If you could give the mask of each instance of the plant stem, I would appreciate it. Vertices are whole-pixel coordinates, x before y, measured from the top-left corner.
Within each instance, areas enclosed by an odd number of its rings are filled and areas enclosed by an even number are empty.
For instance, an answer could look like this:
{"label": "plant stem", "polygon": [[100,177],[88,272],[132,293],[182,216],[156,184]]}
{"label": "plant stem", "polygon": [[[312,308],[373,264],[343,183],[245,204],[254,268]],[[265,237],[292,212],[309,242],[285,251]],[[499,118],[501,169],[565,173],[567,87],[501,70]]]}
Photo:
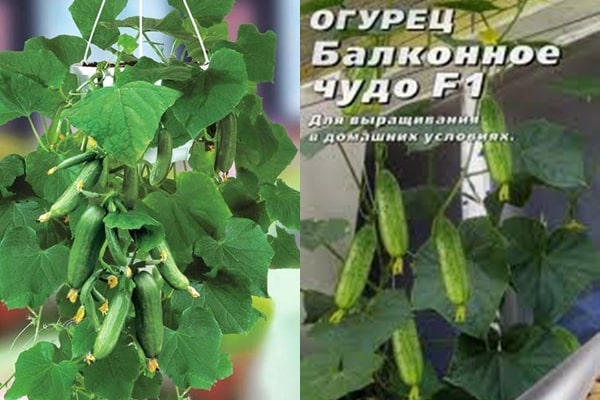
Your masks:
{"label": "plant stem", "polygon": [[355,183],[358,189],[361,190],[362,188],[361,182],[359,181],[358,176],[354,168],[351,163],[346,151],[341,144],[342,143],[336,142],[336,144],[342,155]]}
{"label": "plant stem", "polygon": [[472,158],[474,152],[475,144],[471,143],[466,161],[465,160],[465,165],[461,167],[461,172],[459,177],[455,183],[450,193],[442,206],[439,211],[439,214],[443,214],[454,198],[461,188],[464,180],[467,174],[467,170]]}
{"label": "plant stem", "polygon": [[5,387],[13,380],[15,376],[15,372],[13,372],[6,381],[0,384],[0,389],[3,389]]}
{"label": "plant stem", "polygon": [[528,1],[529,0],[517,0],[518,2],[517,8],[517,12],[515,16],[511,21],[505,30],[500,37],[498,41],[498,42],[502,42],[510,31],[511,31],[514,26],[519,19],[523,12]]}
{"label": "plant stem", "polygon": [[32,130],[32,131],[36,138],[40,147],[47,152],[49,151],[42,141],[41,137],[31,117],[32,116],[27,116],[27,119]]}
{"label": "plant stem", "polygon": [[323,242],[323,246],[336,258],[340,261],[343,262],[345,261],[344,257],[332,247],[329,243],[325,242]]}
{"label": "plant stem", "polygon": [[142,32],[143,37],[147,40],[146,41],[160,58],[162,62],[166,64],[168,60],[164,55],[163,53],[156,45],[148,36],[146,32]]}

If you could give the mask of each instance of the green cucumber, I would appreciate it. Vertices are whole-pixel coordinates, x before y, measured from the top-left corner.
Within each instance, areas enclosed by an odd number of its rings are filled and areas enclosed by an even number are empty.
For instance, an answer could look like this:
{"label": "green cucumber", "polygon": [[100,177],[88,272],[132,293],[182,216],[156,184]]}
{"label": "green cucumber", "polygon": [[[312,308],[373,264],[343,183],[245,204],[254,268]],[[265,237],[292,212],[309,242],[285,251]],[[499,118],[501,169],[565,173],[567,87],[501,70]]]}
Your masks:
{"label": "green cucumber", "polygon": [[51,175],[58,171],[62,170],[93,160],[98,157],[98,154],[92,151],[89,151],[73,156],[64,160],[57,165],[51,168],[47,171],[47,175]]}
{"label": "green cucumber", "polygon": [[455,322],[460,323],[465,323],[467,303],[470,297],[470,285],[468,273],[468,265],[461,239],[460,234],[455,226],[444,215],[439,215],[434,222],[433,231],[433,236],[438,255],[439,263],[447,298],[455,306]]}
{"label": "green cucumber", "polygon": [[216,164],[217,170],[225,173],[229,171],[234,163],[237,143],[237,117],[232,113],[218,122],[218,138],[216,160]]}
{"label": "green cucumber", "polygon": [[133,209],[137,200],[139,196],[139,177],[137,167],[124,166],[124,171],[122,193],[124,205],[129,209]]}
{"label": "green cucumber", "polygon": [[376,232],[373,224],[368,224],[360,228],[352,241],[349,253],[344,263],[342,271],[336,288],[335,297],[335,302],[337,309],[330,318],[330,322],[334,324],[341,322],[346,312],[354,306],[360,297],[366,285],[371,265],[375,252],[377,244]]}
{"label": "green cucumber", "polygon": [[149,371],[154,372],[158,367],[158,363],[156,359],[162,349],[164,331],[163,328],[163,323],[161,299],[161,292],[156,282],[151,274],[145,271],[141,271],[134,276],[135,287],[132,298],[135,309],[135,318],[136,336],[145,355],[149,358],[148,365]]}
{"label": "green cucumber", "polygon": [[105,240],[105,231],[103,221],[106,211],[100,206],[92,205],[82,214],[75,230],[75,238],[69,256],[67,268],[67,282],[71,287],[67,297],[74,304],[78,297],[80,289],[85,282],[92,274],[98,261],[101,249]]}
{"label": "green cucumber", "polygon": [[157,157],[150,171],[149,182],[151,186],[159,186],[166,178],[171,167],[172,162],[173,144],[171,134],[165,129],[161,129],[158,134]]}
{"label": "green cucumber", "polygon": [[169,285],[175,289],[188,291],[192,297],[199,297],[199,293],[191,286],[187,277],[179,269],[174,259],[166,242],[163,240],[157,247],[150,252],[151,256],[156,259],[160,259],[161,262],[158,264],[157,268],[162,277]]}
{"label": "green cucumber", "polygon": [[54,203],[51,207],[49,211],[39,217],[37,221],[46,222],[52,218],[57,218],[62,217],[73,211],[79,204],[82,197],[80,191],[83,189],[91,189],[97,182],[102,171],[102,161],[95,159],[85,164],[77,178]]}
{"label": "green cucumber", "polygon": [[118,233],[116,228],[110,228],[105,225],[105,232],[107,244],[108,249],[114,261],[120,266],[127,266],[129,263],[125,252],[122,248],[121,243],[118,237]]}
{"label": "green cucumber", "polygon": [[394,261],[392,268],[393,274],[401,274],[403,271],[403,261],[402,259],[408,250],[409,242],[408,230],[403,201],[402,192],[396,179],[390,171],[384,169],[377,173],[375,189],[375,195],[377,207],[379,232],[385,249],[393,257]]}
{"label": "green cucumber", "polygon": [[394,358],[400,374],[400,377],[405,384],[410,387],[409,400],[420,400],[420,391],[419,386],[421,383],[423,375],[423,356],[417,330],[416,324],[413,318],[402,323],[400,327],[392,334],[392,345],[394,354]]}
{"label": "green cucumber", "polygon": [[128,291],[123,288],[113,297],[109,304],[109,309],[104,320],[101,325],[95,340],[92,353],[93,357],[98,360],[107,357],[115,348],[128,315],[130,304],[131,303]]}
{"label": "green cucumber", "polygon": [[[513,162],[511,144],[501,141],[486,141],[483,143],[484,155],[492,178],[497,182],[500,187],[499,192],[499,201],[504,202],[510,200],[510,185],[513,173]],[[489,96],[485,96],[481,101],[480,110],[481,127],[484,133],[491,133],[500,134],[506,132],[506,125],[504,115],[499,105]]]}

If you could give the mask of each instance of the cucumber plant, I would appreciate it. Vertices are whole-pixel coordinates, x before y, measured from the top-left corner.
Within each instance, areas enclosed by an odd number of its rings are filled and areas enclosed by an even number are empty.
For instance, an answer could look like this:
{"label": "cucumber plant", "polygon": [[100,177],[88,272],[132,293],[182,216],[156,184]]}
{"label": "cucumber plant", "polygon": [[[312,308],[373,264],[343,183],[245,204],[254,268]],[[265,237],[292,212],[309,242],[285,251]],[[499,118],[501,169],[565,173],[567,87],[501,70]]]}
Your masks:
{"label": "cucumber plant", "polygon": [[[578,212],[580,198],[594,196],[587,191],[596,177],[584,162],[586,154],[581,137],[566,127],[547,120],[516,121],[515,106],[500,101],[504,71],[486,71],[487,86],[483,96],[472,109],[478,113],[480,123],[460,126],[420,123],[446,107],[431,109],[429,100],[391,110],[388,116],[417,124],[403,128],[402,122],[381,126],[375,105],[356,102],[341,110],[335,125],[310,132],[302,142],[303,163],[322,163],[325,157],[313,158],[325,145],[313,140],[345,135],[346,142],[336,144],[357,188],[357,231],[349,233],[354,221],[333,219],[301,221],[302,246],[307,250],[307,264],[313,263],[309,251],[327,250],[330,260],[339,267],[335,286],[329,294],[303,287],[307,351],[301,361],[301,400],[515,400],[579,347],[573,317],[582,318],[575,302],[600,281],[600,251],[580,217],[591,213]],[[508,33],[525,9],[527,1],[436,1],[435,6],[457,9],[457,16],[484,30],[479,45],[510,46],[529,43]],[[422,33],[406,41],[407,33],[355,30],[349,29],[337,35],[351,46],[362,42],[394,47],[401,43],[426,43]],[[425,142],[423,132],[459,133],[489,134],[490,141],[461,143],[462,163],[450,161],[459,153],[457,143]],[[588,102],[597,99],[598,79],[577,77],[555,86]],[[338,76],[361,79],[362,88],[389,76],[396,80],[398,71],[359,67],[343,69]],[[364,142],[368,142],[362,176],[350,162],[346,149]],[[427,44],[454,46],[475,45],[472,39],[455,35],[428,37]],[[324,7],[351,6],[349,1],[304,1],[302,7],[309,14]],[[505,32],[495,32],[490,24],[496,14],[514,15]],[[529,207],[533,192],[536,198],[554,196],[540,204]],[[475,182],[490,181],[489,190],[481,194]],[[510,140],[494,141],[493,136],[510,132]],[[372,118],[372,126],[353,126],[351,120],[365,122]],[[465,204],[473,205],[478,217],[459,217],[472,214]],[[516,320],[524,309],[532,318]],[[399,136],[410,132],[411,139],[401,143]],[[596,318],[583,336],[599,326]]]}
{"label": "cucumber plant", "polygon": [[[7,84],[0,87],[0,125],[21,117],[29,122],[38,146],[28,154],[7,156],[0,160],[0,301],[10,308],[29,308],[31,338],[16,361],[14,373],[0,388],[8,387],[5,399],[136,399],[157,398],[159,391],[174,391],[180,400],[192,389],[207,389],[232,374],[232,360],[221,348],[222,336],[247,333],[262,315],[252,307],[254,297],[268,297],[267,276],[270,268],[298,268],[299,256],[295,234],[299,227],[299,193],[279,178],[298,152],[283,126],[272,122],[265,114],[257,87],[274,79],[276,36],[272,31],[261,32],[252,24],[240,25],[236,41],[229,41],[226,17],[235,1],[195,1],[190,10],[208,47],[208,69],[184,2],[168,0],[173,9],[162,18],[144,18],[140,32],[137,18],[119,18],[128,1],[123,0],[107,2],[91,44],[112,53],[114,59],[95,63],[95,74],[83,80],[70,72],[83,56],[94,20],[89,5],[100,8],[100,1],[74,0],[69,9],[82,36],[33,37],[24,44],[22,51],[0,52],[0,75]],[[136,57],[132,31],[151,45],[156,57]],[[156,43],[147,37],[152,32],[162,33],[166,43]]]}

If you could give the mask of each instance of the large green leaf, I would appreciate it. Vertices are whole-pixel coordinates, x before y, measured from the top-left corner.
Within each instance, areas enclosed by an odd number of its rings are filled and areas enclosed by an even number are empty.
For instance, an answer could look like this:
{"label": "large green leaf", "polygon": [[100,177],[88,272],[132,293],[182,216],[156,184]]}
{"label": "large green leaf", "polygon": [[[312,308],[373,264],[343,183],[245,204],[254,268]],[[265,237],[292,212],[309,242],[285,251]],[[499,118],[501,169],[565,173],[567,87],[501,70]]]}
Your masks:
{"label": "large green leaf", "polygon": [[205,71],[199,68],[192,71],[192,80],[183,83],[169,82],[168,85],[183,92],[183,96],[176,102],[172,109],[174,115],[187,130],[189,134],[193,138],[206,127],[220,120],[233,111],[246,92],[247,88],[247,74],[243,56],[239,53],[230,49],[219,49],[212,54],[209,68]]}
{"label": "large green leaf", "polygon": [[337,353],[322,352],[310,355],[301,360],[301,400],[336,400],[351,392],[358,390],[372,383],[374,372],[381,368],[384,359],[376,354],[357,352],[350,354],[342,361]]}
{"label": "large green leaf", "polygon": [[3,69],[0,73],[0,124],[4,124],[9,121],[18,117],[29,116],[36,111],[46,116],[52,116],[57,108],[63,101],[58,91],[50,89],[37,81],[26,76]]}
{"label": "large green leaf", "polygon": [[241,276],[234,275],[225,271],[220,271],[215,278],[209,278],[204,281],[202,287],[201,295],[205,297],[206,304],[213,312],[223,334],[243,333],[247,332],[254,320],[252,303],[248,280]]}
{"label": "large green leaf", "polygon": [[367,353],[375,351],[378,347],[391,337],[392,333],[408,318],[412,318],[411,306],[404,292],[399,290],[383,290],[380,294],[370,300],[363,312],[347,316],[339,325],[333,325],[328,322],[317,323],[311,330],[309,334],[314,341],[315,350],[336,352],[345,356],[349,353],[361,351]]}
{"label": "large green leaf", "polygon": [[134,383],[142,368],[141,362],[137,350],[126,342],[120,342],[115,348],[108,357],[96,361],[85,369],[84,382],[87,390],[103,398],[114,400],[131,400]]}
{"label": "large green leaf", "polygon": [[157,373],[152,377],[148,377],[143,374],[139,376],[134,385],[132,396],[135,399],[155,399],[159,398],[160,392],[162,385],[163,381],[162,374]]}
{"label": "large green leaf", "polygon": [[306,316],[303,322],[305,324],[312,324],[317,322],[327,314],[335,310],[335,303],[332,296],[312,290],[306,290],[302,289],[301,291],[303,300],[304,309],[306,312]]}
{"label": "large green leaf", "polygon": [[[188,4],[191,12],[195,19],[201,24],[205,26],[209,26],[222,20],[232,10],[235,0],[223,0],[216,2],[212,0],[197,0],[192,2],[188,1]],[[186,8],[182,0],[168,0],[168,4],[175,8],[182,13],[187,16]]]}
{"label": "large green leaf", "polygon": [[514,133],[517,140],[514,143],[523,171],[537,178],[548,185],[560,188],[572,188],[586,185],[584,169],[584,155],[582,138],[578,134],[570,132],[565,128],[554,123],[543,120],[528,121],[514,129]]}
{"label": "large green leaf", "polygon": [[19,155],[15,154],[10,154],[0,161],[0,187],[7,189],[13,184],[17,177],[19,177],[25,174],[25,163],[23,158]]}
{"label": "large green leaf", "polygon": [[331,244],[344,238],[350,234],[350,223],[346,220],[340,219],[318,220],[301,220],[300,236],[301,246],[310,250],[315,250],[321,246]]}
{"label": "large green leaf", "polygon": [[16,363],[16,370],[15,381],[5,395],[5,400],[17,400],[26,395],[31,400],[46,400],[67,399],[71,398],[71,388],[79,368],[75,362],[62,359],[61,354],[54,344],[47,342],[40,342],[32,348],[21,353]]}
{"label": "large green leaf", "polygon": [[[109,49],[117,40],[120,33],[117,27],[106,27],[103,23],[113,21],[126,8],[128,0],[113,0],[111,1],[106,1],[93,37],[92,42],[103,49]],[[74,0],[69,9],[69,10],[83,38],[89,39],[91,35],[93,25],[100,10],[102,0]]]}
{"label": "large green leaf", "polygon": [[66,76],[67,70],[58,58],[52,52],[42,49],[40,50],[12,51],[0,52],[0,70],[22,75],[37,82],[44,87],[57,89],[61,86]]}
{"label": "large green leaf", "polygon": [[434,218],[444,203],[448,195],[448,190],[440,187],[428,185],[420,186],[403,190],[403,199],[407,218],[414,220],[430,220]]}
{"label": "large green leaf", "polygon": [[274,125],[269,121],[265,115],[254,116],[248,112],[253,109],[249,107],[259,106],[255,103],[251,103],[252,97],[246,96],[240,106],[240,115],[238,119],[238,145],[236,149],[236,168],[245,168],[252,169],[264,164],[276,153],[278,147],[278,143],[274,133]]}
{"label": "large green leaf", "polygon": [[265,201],[267,212],[271,220],[280,222],[287,227],[291,229],[300,229],[300,193],[296,190],[288,186],[283,180],[279,179],[275,184],[265,184],[261,186],[260,191],[261,198]]}
{"label": "large green leaf", "polygon": [[86,46],[86,41],[82,38],[77,36],[61,35],[50,39],[45,37],[38,36],[30,39],[25,42],[24,51],[45,50],[52,52],[57,59],[68,69],[73,64],[80,62],[83,56]]}
{"label": "large green leaf", "polygon": [[250,168],[259,178],[263,182],[271,182],[275,181],[294,159],[298,151],[296,146],[289,136],[284,126],[275,123],[273,132],[278,143],[278,147],[276,153],[264,164],[256,168]]}
{"label": "large green leaf", "polygon": [[500,343],[487,343],[463,335],[459,338],[457,351],[455,352],[447,379],[452,384],[460,387],[473,395],[479,400],[514,400],[523,392],[529,388],[564,359],[568,354],[564,347],[555,337],[552,333],[537,327],[529,327],[517,326],[505,333]]}
{"label": "large green leaf", "polygon": [[[145,82],[138,81],[126,84],[120,87],[107,87],[94,90],[73,106],[66,114],[73,124],[97,140],[99,144],[117,160],[133,167],[142,157],[154,137],[161,118],[165,111],[174,104],[181,94],[175,90]],[[104,118],[97,118],[100,114]]]}
{"label": "large green leaf", "polygon": [[248,79],[257,82],[272,82],[274,78],[277,36],[273,31],[268,31],[264,33],[259,32],[257,28],[254,24],[242,24],[239,28],[236,42],[228,45],[243,55],[248,74]]}
{"label": "large green leaf", "polygon": [[37,233],[40,243],[41,248],[45,249],[58,243],[71,236],[68,228],[61,221],[54,219],[45,223],[39,223],[38,219],[47,209],[42,201],[36,198],[12,201],[0,201],[0,238],[2,238],[7,231],[14,227],[21,226],[28,226],[34,229]]}
{"label": "large green leaf", "polygon": [[[461,236],[464,249],[468,262],[468,274],[470,286],[470,298],[467,304],[467,313],[466,322],[456,325],[457,329],[476,337],[485,337],[491,323],[494,319],[509,281],[509,273],[504,251],[505,245],[504,239],[492,225],[489,219],[485,217],[465,220],[460,227]],[[448,299],[441,273],[437,252],[431,239],[418,252],[413,266],[416,277],[412,295],[415,308],[420,309],[434,309],[450,322],[454,322],[455,308]]]}
{"label": "large green leaf", "polygon": [[38,196],[51,203],[57,200],[63,193],[76,179],[81,169],[81,166],[76,166],[58,171],[51,175],[47,175],[47,171],[51,168],[57,165],[70,155],[64,156],[57,153],[51,153],[38,149],[37,151],[29,153],[26,157],[26,180]]}
{"label": "large green leaf", "polygon": [[68,262],[69,250],[66,246],[56,245],[45,250],[41,250],[36,232],[31,227],[19,226],[8,230],[0,243],[0,288],[0,296],[5,304],[10,308],[38,307],[42,305],[66,279],[66,271],[65,266]]}
{"label": "large green leaf", "polygon": [[532,307],[536,321],[545,322],[554,321],[567,311],[577,296],[589,288],[594,280],[600,279],[600,253],[586,234],[561,228],[549,233],[539,221],[523,218],[512,218],[505,221],[502,227],[503,233],[510,242],[508,255],[512,270],[512,281],[518,293],[528,305]]}
{"label": "large green leaf", "polygon": [[108,213],[104,219],[105,225],[110,228],[116,228],[125,230],[129,230],[131,235],[140,251],[144,252],[148,252],[160,244],[165,237],[164,226],[149,215],[138,210],[122,213]]}
{"label": "large green leaf", "polygon": [[260,226],[251,220],[238,218],[232,218],[227,222],[223,235],[216,240],[209,236],[205,236],[196,242],[194,253],[203,259],[206,264],[213,267],[223,268],[234,274],[243,276],[249,280],[252,294],[263,297],[267,295],[267,277],[269,265],[274,254],[272,249],[268,242],[266,237]]}
{"label": "large green leaf", "polygon": [[87,354],[92,352],[94,343],[97,333],[90,319],[86,318],[72,329],[71,348],[72,356],[74,357],[83,359]]}
{"label": "large green leaf", "polygon": [[220,347],[222,335],[217,322],[210,311],[194,307],[183,312],[178,329],[174,330],[165,327],[165,334],[163,348],[158,360],[161,368],[172,380],[179,387],[191,387],[201,389],[209,389],[216,382],[218,373],[218,366],[220,362]]}
{"label": "large green leaf", "polygon": [[151,215],[163,225],[172,250],[177,251],[182,251],[192,246],[195,241],[205,236],[206,232],[213,234],[223,231],[231,213],[223,199],[213,179],[205,175],[194,172],[184,172],[177,175],[177,191],[171,196],[160,190],[149,194],[142,202],[151,209]]}
{"label": "large green leaf", "polygon": [[594,99],[600,98],[600,76],[576,76],[561,80],[556,84],[554,86],[563,92],[590,101]]}
{"label": "large green leaf", "polygon": [[273,249],[274,253],[270,268],[274,269],[285,268],[300,268],[300,252],[297,244],[296,235],[287,231],[277,225],[276,232],[276,236],[269,236],[268,239]]}

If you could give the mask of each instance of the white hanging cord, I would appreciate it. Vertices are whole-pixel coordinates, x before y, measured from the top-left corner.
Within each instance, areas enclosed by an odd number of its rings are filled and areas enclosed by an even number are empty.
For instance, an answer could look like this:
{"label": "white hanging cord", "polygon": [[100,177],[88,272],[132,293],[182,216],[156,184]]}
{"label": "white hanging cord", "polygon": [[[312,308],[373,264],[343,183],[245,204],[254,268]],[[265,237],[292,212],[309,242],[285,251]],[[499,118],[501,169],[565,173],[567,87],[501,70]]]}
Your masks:
{"label": "white hanging cord", "polygon": [[98,24],[106,2],[106,0],[103,0],[100,7],[99,11],[97,15],[91,31],[89,39],[88,39],[86,48],[83,59],[82,58],[81,64],[85,63],[86,62],[89,55],[90,50],[93,37]]}
{"label": "white hanging cord", "polygon": [[138,58],[142,58],[143,56],[143,0],[139,0],[139,25],[138,46]]}
{"label": "white hanging cord", "polygon": [[198,38],[203,54],[204,59],[205,61],[203,65],[201,65],[201,68],[205,70],[208,68],[209,64],[209,58],[202,38],[200,34],[199,29],[187,2],[187,0],[183,0],[183,3],[190,19],[196,35]]}

